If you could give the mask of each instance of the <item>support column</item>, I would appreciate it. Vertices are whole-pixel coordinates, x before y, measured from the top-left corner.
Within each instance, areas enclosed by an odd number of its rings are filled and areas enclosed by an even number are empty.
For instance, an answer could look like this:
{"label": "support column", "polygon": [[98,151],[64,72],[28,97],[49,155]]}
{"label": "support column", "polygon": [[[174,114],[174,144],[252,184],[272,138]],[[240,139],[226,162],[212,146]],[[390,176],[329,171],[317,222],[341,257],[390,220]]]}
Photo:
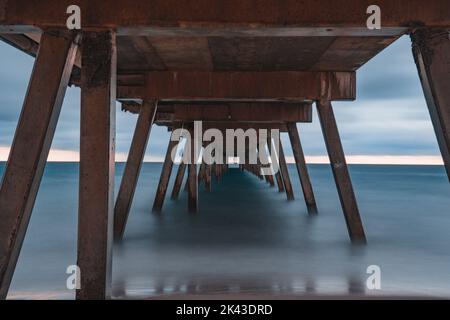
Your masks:
{"label": "support column", "polygon": [[207,164],[205,170],[205,189],[207,192],[211,192],[211,165]]}
{"label": "support column", "polygon": [[274,187],[275,183],[274,185],[274,180],[273,175],[267,175],[267,180],[270,186],[270,187]]}
{"label": "support column", "polygon": [[351,241],[365,243],[366,241],[365,235],[356,200],[345,157],[340,138],[334,115],[330,101],[317,102],[318,113],[326,146],[339,196],[341,203]]}
{"label": "support column", "polygon": [[165,159],[163,165],[161,174],[157,189],[153,206],[153,212],[160,213],[162,209],[167,189],[169,183],[172,170],[173,166],[172,155],[172,150],[177,147],[178,141],[173,141],[171,136],[166,153]]}
{"label": "support column", "polygon": [[189,149],[190,155],[190,162],[188,166],[188,208],[190,213],[196,213],[198,209],[198,190],[197,167],[197,158],[198,154],[196,149],[195,142],[194,130],[192,128],[190,131],[190,145]]}
{"label": "support column", "polygon": [[[200,186],[200,184],[203,179],[204,182],[204,187],[206,192],[211,192],[211,165],[206,162],[206,159],[203,155],[202,159],[202,163],[200,167],[199,174],[198,182]],[[206,147],[209,145],[205,142],[203,142],[203,150],[205,153]],[[223,136],[225,136],[225,133],[223,133]],[[224,144],[226,147],[226,142]],[[208,162],[212,159],[207,159],[209,160]]]}
{"label": "support column", "polygon": [[62,104],[75,60],[77,49],[78,35],[65,32],[44,32],[42,36],[40,46],[31,77],[13,142],[0,189],[0,299],[6,299],[9,288],[29,222],[59,116]]}
{"label": "support column", "polygon": [[304,196],[308,211],[311,214],[316,214],[317,210],[316,203],[313,190],[307,168],[306,162],[299,135],[296,123],[288,123],[288,132],[293,151],[293,153]]}
{"label": "support column", "polygon": [[198,183],[200,186],[201,182],[205,179],[205,169],[206,163],[202,162],[199,169],[198,178]]}
{"label": "support column", "polygon": [[[259,156],[259,150],[256,150],[256,156],[257,162],[255,166],[256,170],[257,176],[260,180],[266,180],[268,183],[267,177],[264,177],[261,173],[261,162]],[[258,140],[259,142],[259,137]]]}
{"label": "support column", "polygon": [[126,225],[136,187],[138,180],[148,141],[157,110],[157,105],[156,101],[146,101],[141,108],[133,137],[126,165],[124,171],[118,195],[115,206],[114,215],[114,238],[118,240],[122,239]]}
{"label": "support column", "polygon": [[215,164],[215,174],[216,182],[219,183],[220,183],[222,176],[222,168],[221,164]]}
{"label": "support column", "polygon": [[[182,190],[186,193],[188,192],[189,186],[189,179],[187,178],[185,183],[184,186],[184,190]],[[187,164],[187,170],[186,170],[188,173],[189,175],[189,171],[188,166]]]}
{"label": "support column", "polygon": [[280,171],[279,171],[275,174],[276,182],[277,180],[277,184],[279,191],[280,192],[284,192],[284,185]]}
{"label": "support column", "polygon": [[[270,187],[273,187],[274,185],[274,178],[272,174],[268,174],[264,176],[265,180],[270,184]],[[264,158],[264,160],[267,164],[271,163],[269,161],[269,157],[265,149],[266,145],[265,145],[260,149],[262,149],[261,151]],[[261,171],[261,167],[260,165],[260,169]],[[259,142],[259,137],[258,140]]]}
{"label": "support column", "polygon": [[450,182],[450,34],[448,30],[419,29],[411,35],[413,46],[413,52],[431,118],[444,162],[448,177]]}
{"label": "support column", "polygon": [[280,137],[279,146],[279,152],[278,156],[279,160],[279,165],[282,177],[283,178],[284,188],[286,192],[287,198],[289,201],[294,200],[294,195],[291,182],[285,157],[283,148],[282,143]]}
{"label": "support column", "polygon": [[110,299],[111,287],[113,223],[115,150],[115,107],[117,61],[116,54],[116,36],[114,32],[84,32],[82,48],[81,95],[80,158],[79,205],[78,230],[78,263],[81,273],[81,289],[77,290],[76,299]]}

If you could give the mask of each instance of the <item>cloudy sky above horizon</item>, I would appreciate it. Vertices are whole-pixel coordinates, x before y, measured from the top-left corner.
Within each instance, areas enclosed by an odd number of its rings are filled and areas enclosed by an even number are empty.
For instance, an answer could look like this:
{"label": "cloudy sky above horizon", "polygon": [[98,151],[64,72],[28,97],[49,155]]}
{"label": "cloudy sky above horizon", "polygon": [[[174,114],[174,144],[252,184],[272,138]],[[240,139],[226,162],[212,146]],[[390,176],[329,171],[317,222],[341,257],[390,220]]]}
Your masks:
{"label": "cloudy sky above horizon", "polygon": [[[388,159],[395,155],[398,159],[412,159],[421,157],[432,162],[440,161],[440,154],[411,52],[410,38],[404,36],[361,68],[357,75],[357,100],[353,102],[343,102],[335,103],[334,108],[345,152],[349,157],[358,155],[363,162],[378,158]],[[34,59],[0,41],[0,161],[5,160],[13,138],[33,64]],[[79,148],[80,90],[76,88],[68,88],[52,147],[54,159],[71,160],[77,155]],[[316,111],[312,123],[299,125],[304,150],[311,160],[325,156],[326,152]],[[129,148],[137,116],[121,112],[118,105],[117,112],[117,144],[118,160],[124,160]],[[165,128],[154,126],[151,135],[146,155],[147,160],[160,159],[166,150],[169,136]],[[291,154],[287,140],[284,143],[287,155]]]}

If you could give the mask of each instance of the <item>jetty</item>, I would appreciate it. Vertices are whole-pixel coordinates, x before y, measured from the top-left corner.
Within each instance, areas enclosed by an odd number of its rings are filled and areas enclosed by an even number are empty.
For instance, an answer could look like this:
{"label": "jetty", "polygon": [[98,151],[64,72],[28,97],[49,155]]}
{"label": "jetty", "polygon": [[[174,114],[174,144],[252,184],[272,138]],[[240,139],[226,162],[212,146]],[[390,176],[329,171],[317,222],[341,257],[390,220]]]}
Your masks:
{"label": "jetty", "polygon": [[[78,265],[81,271],[81,286],[76,295],[77,299],[108,299],[111,295],[111,267],[113,242],[122,240],[145,152],[153,125],[166,126],[171,133],[180,128],[192,133],[195,121],[201,121],[204,129],[215,128],[224,132],[228,129],[280,130],[289,136],[308,214],[319,214],[307,168],[297,123],[311,123],[313,106],[317,111],[351,243],[367,242],[333,110],[333,101],[356,101],[356,76],[360,67],[403,35],[410,35],[414,57],[447,173],[450,177],[450,0],[377,0],[376,4],[366,0],[185,0],[135,0],[119,1],[97,0],[0,0],[0,39],[36,58],[9,157],[0,186],[0,299],[6,298],[33,209],[67,86],[81,87],[81,109],[78,240]],[[180,163],[170,198],[177,199],[187,171],[188,210],[192,215],[199,209],[199,183],[211,189],[211,179],[219,179],[229,166],[226,158],[223,163]],[[115,136],[116,102],[122,103],[122,109],[138,117],[118,196],[114,198]],[[266,147],[247,147],[246,156],[239,158],[240,167],[286,193],[287,201],[295,199],[281,142],[276,155],[279,170],[268,175],[261,175],[262,163],[250,164],[244,159],[273,147],[273,138],[269,134]],[[159,181],[146,181],[158,185],[153,205],[155,214],[162,214],[174,161],[171,153],[180,142],[170,139]],[[198,158],[198,148],[185,144],[184,153]],[[81,20],[70,25],[68,19]]]}

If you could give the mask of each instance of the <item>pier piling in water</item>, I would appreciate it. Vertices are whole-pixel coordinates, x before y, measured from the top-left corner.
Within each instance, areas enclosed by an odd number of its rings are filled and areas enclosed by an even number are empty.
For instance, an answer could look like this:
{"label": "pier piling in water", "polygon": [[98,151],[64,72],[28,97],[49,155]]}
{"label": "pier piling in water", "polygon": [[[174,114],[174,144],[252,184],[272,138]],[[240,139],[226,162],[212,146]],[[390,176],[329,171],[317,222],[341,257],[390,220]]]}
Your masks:
{"label": "pier piling in water", "polygon": [[171,136],[167,149],[165,158],[164,160],[160,178],[156,192],[152,210],[157,213],[161,212],[165,198],[166,193],[170,179],[173,166],[172,152],[177,145],[179,141],[174,141]]}
{"label": "pier piling in water", "polygon": [[288,131],[290,140],[292,147],[295,162],[297,170],[300,180],[304,197],[308,211],[311,214],[317,213],[316,203],[312,186],[310,179],[302,146],[301,145],[300,139],[296,123],[288,123]]}
{"label": "pier piling in water", "polygon": [[146,101],[140,109],[135,131],[132,140],[131,145],[120,186],[118,195],[116,201],[114,213],[114,239],[121,239],[123,236],[132,202],[136,188],[140,172],[146,149],[152,126],[154,122],[157,110],[157,101]]}
{"label": "pier piling in water", "polygon": [[77,299],[105,299],[111,296],[112,249],[113,243],[115,143],[116,83],[117,61],[116,36],[115,32],[83,32],[82,56],[83,66],[81,71],[80,166],[78,228],[78,251],[77,264],[81,271],[80,288],[76,292]]}
{"label": "pier piling in water", "polygon": [[413,45],[413,53],[418,70],[423,89],[430,115],[444,162],[448,177],[450,181],[450,33],[448,29],[438,29],[434,30],[425,28],[419,28],[412,33],[411,37]]}
{"label": "pier piling in water", "polygon": [[327,150],[336,185],[341,203],[349,234],[351,241],[356,243],[366,243],[366,238],[359,212],[356,199],[346,161],[333,111],[332,106],[330,101],[325,100],[317,102],[317,108],[321,126]]}
{"label": "pier piling in water", "polygon": [[48,155],[58,120],[61,108],[74,63],[78,47],[79,36],[49,31],[42,34],[40,48],[36,59],[14,139],[0,189],[0,299],[5,299],[8,291],[30,219]]}

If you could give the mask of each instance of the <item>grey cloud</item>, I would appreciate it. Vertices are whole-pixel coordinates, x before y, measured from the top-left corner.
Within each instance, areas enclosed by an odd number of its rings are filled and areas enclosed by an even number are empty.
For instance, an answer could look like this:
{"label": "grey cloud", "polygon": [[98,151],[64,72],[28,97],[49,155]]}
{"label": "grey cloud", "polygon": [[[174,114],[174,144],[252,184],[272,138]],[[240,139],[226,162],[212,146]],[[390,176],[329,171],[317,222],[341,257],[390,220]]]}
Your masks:
{"label": "grey cloud", "polygon": [[410,40],[408,36],[404,36],[386,49],[360,69],[357,75],[357,90],[358,98],[373,99],[401,99],[405,97],[418,97],[423,95],[422,90],[412,54]]}
{"label": "grey cloud", "polygon": [[[353,102],[344,102],[334,103],[334,109],[344,147],[347,154],[364,154],[368,155],[391,154],[439,154],[437,144],[412,56],[410,40],[404,37],[362,67],[357,76],[357,85],[358,99]],[[0,42],[0,145],[9,145],[12,140],[33,64],[34,59]],[[72,150],[79,150],[80,92],[78,88],[69,88],[66,96],[52,146],[59,149]],[[326,151],[316,111],[314,111],[314,122],[310,124],[300,124],[299,128],[305,153],[309,155],[324,155]],[[128,153],[137,117],[136,115],[121,112],[118,105],[116,130],[117,152]],[[146,156],[164,156],[170,136],[166,128],[153,126]],[[288,138],[284,134],[283,139],[286,155],[292,154]]]}

